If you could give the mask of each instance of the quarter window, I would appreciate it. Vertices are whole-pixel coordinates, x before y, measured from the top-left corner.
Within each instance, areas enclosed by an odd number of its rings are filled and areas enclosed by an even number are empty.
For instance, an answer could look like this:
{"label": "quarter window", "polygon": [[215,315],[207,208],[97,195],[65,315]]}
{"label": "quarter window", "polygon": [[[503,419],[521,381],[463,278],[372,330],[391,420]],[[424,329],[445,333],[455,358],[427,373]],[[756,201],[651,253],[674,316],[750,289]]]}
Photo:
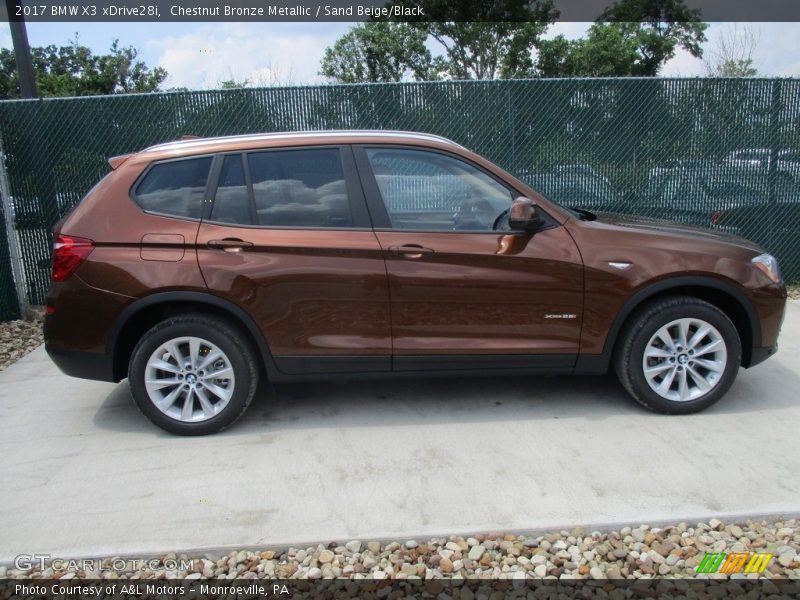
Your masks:
{"label": "quarter window", "polygon": [[199,219],[201,215],[202,203],[212,160],[211,156],[191,159],[158,163],[151,167],[136,188],[134,195],[137,202],[145,211],[179,217]]}
{"label": "quarter window", "polygon": [[334,148],[258,152],[247,155],[254,196],[256,225],[265,226],[312,227],[327,227],[334,228],[351,227],[353,222],[339,150]]}
{"label": "quarter window", "polygon": [[[442,154],[417,150],[395,149],[367,149],[367,155],[393,229],[444,231],[451,230],[474,231],[491,231],[496,220],[511,206],[512,193],[487,174],[467,162]],[[507,229],[507,221],[503,220],[498,225],[499,230]]]}

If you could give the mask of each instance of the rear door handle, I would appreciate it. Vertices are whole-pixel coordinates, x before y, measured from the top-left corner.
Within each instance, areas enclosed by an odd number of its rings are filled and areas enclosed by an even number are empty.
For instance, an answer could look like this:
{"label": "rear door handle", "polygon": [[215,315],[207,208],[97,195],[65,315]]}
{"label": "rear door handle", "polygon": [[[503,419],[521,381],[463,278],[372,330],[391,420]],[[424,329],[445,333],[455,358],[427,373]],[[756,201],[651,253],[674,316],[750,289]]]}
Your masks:
{"label": "rear door handle", "polygon": [[400,246],[392,246],[388,248],[389,252],[393,254],[410,258],[421,258],[424,256],[435,254],[435,250],[414,244],[408,244]]}
{"label": "rear door handle", "polygon": [[240,252],[242,249],[252,247],[254,243],[235,238],[226,238],[218,240],[211,240],[207,242],[207,247],[214,249],[221,249],[228,252]]}

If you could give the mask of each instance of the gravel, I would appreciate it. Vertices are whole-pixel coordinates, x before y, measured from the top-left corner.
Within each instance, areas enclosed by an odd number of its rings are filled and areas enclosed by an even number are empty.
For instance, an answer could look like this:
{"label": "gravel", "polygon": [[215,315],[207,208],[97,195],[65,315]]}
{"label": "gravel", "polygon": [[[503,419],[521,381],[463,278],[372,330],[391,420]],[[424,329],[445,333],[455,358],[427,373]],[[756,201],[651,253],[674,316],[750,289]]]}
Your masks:
{"label": "gravel", "polygon": [[42,321],[38,319],[31,321],[17,320],[6,322],[0,322],[0,371],[5,369],[43,343]]}
{"label": "gravel", "polygon": [[789,298],[795,300],[800,300],[800,284],[787,284],[787,290]]}
{"label": "gravel", "polygon": [[[67,564],[23,569],[7,568],[9,578],[77,578],[196,579],[224,578],[251,579],[287,578],[292,579],[339,578],[360,579],[409,579],[470,578],[493,579],[632,579],[665,576],[681,578],[696,577],[695,569],[706,552],[749,552],[772,553],[774,557],[763,574],[734,575],[730,578],[800,578],[800,527],[797,519],[727,523],[714,519],[692,526],[685,523],[663,527],[635,526],[607,532],[585,531],[580,528],[532,536],[496,533],[478,534],[465,538],[458,536],[386,543],[357,540],[298,548],[291,547],[278,550],[235,550],[225,554],[208,553],[193,555],[169,553],[133,567],[130,559],[108,558],[94,571]],[[701,578],[728,578],[721,574],[699,574]]]}

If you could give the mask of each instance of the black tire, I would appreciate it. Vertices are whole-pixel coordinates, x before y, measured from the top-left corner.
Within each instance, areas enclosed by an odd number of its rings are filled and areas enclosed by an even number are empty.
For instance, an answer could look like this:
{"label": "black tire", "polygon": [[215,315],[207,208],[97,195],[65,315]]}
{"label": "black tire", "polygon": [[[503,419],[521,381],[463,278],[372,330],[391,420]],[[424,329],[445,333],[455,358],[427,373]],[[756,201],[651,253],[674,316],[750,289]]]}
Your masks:
{"label": "black tire", "polygon": [[[257,385],[259,372],[256,362],[255,353],[245,336],[234,326],[225,320],[201,314],[191,314],[167,319],[157,324],[143,335],[131,355],[128,372],[130,388],[135,402],[141,411],[152,423],[171,433],[181,435],[203,435],[218,432],[230,426],[241,417],[253,399]],[[174,418],[159,409],[150,397],[144,380],[149,359],[163,344],[180,337],[196,337],[211,343],[224,353],[234,377],[233,392],[226,404],[215,416],[196,422],[189,422]],[[199,405],[199,398],[193,402]]]}
{"label": "black tire", "polygon": [[[728,390],[736,377],[741,361],[741,342],[736,328],[726,314],[708,302],[689,296],[672,296],[652,302],[637,310],[626,323],[618,343],[614,359],[616,373],[625,390],[639,403],[652,411],[664,414],[687,414],[701,411],[718,401]],[[703,393],[692,378],[698,397],[681,401],[664,397],[655,391],[647,381],[643,365],[644,353],[651,339],[659,329],[677,320],[686,318],[702,320],[716,329],[724,342],[727,355],[725,367],[711,389]]]}

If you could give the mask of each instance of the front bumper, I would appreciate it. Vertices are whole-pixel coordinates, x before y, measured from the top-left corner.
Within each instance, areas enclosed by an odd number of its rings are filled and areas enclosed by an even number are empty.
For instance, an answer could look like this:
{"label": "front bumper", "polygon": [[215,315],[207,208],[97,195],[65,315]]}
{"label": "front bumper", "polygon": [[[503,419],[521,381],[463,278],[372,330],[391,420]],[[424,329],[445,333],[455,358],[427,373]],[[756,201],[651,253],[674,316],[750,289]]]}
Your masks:
{"label": "front bumper", "polygon": [[742,364],[747,368],[759,364],[776,353],[779,346],[778,340],[787,309],[787,292],[784,284],[780,283],[749,290],[749,298],[756,312],[754,316],[758,318],[758,332],[760,329],[760,335],[753,335],[751,350],[747,361]]}

